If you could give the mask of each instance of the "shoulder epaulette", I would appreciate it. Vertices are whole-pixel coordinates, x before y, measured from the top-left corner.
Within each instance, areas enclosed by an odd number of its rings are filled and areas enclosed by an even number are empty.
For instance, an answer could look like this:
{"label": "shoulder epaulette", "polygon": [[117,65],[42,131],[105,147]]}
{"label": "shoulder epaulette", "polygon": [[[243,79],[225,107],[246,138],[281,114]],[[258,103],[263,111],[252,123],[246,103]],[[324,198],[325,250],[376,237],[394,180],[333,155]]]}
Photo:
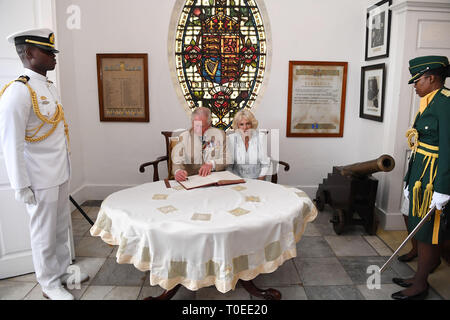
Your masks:
{"label": "shoulder epaulette", "polygon": [[14,81],[18,81],[23,83],[26,84],[29,80],[30,78],[29,77],[25,75],[20,75],[22,76],[18,77],[19,78]]}
{"label": "shoulder epaulette", "polygon": [[450,90],[449,90],[445,88],[441,90],[441,94],[442,94],[447,97],[450,97]]}

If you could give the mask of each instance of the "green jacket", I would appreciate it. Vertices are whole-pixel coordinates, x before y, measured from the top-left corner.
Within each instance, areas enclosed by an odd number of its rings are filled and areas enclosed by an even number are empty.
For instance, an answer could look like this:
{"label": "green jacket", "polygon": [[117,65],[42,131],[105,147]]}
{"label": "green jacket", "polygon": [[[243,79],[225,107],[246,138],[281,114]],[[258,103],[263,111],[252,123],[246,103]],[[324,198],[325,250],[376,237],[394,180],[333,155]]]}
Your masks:
{"label": "green jacket", "polygon": [[[450,90],[443,86],[436,94],[423,113],[416,116],[413,126],[419,133],[419,141],[434,146],[439,146],[436,177],[433,184],[433,189],[437,192],[450,195]],[[411,157],[409,164],[409,168],[404,180],[410,185],[411,167],[415,157]],[[422,158],[415,156],[416,160]],[[413,180],[412,185],[415,185]]]}

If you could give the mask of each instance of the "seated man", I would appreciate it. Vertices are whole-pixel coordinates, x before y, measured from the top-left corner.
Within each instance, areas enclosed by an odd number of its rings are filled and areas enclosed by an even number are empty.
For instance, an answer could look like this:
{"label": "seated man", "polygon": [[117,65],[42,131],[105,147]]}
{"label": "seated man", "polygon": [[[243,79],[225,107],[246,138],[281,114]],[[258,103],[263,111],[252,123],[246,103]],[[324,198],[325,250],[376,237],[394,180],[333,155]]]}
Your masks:
{"label": "seated man", "polygon": [[172,162],[172,173],[177,181],[185,181],[189,175],[194,175],[207,176],[213,171],[223,171],[226,167],[226,140],[225,133],[221,130],[211,126],[211,113],[209,109],[204,107],[199,107],[193,112],[191,117],[192,123],[191,129],[182,132],[179,137],[179,141],[174,147],[171,154]]}

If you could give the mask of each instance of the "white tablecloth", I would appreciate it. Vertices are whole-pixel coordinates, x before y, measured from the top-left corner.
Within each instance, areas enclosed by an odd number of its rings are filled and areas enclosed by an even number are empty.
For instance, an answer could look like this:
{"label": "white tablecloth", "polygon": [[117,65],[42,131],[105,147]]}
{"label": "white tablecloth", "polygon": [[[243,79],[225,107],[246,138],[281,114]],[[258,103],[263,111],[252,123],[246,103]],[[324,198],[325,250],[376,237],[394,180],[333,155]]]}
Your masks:
{"label": "white tablecloth", "polygon": [[90,230],[91,236],[100,236],[106,243],[119,246],[116,257],[118,263],[127,263],[132,264],[141,271],[150,271],[150,285],[158,285],[168,290],[179,284],[191,290],[214,285],[222,294],[234,288],[239,279],[251,280],[261,273],[269,273],[275,271],[283,262],[296,256],[296,244],[300,239],[308,222],[313,221],[317,215],[317,210],[308,196],[301,190],[258,180],[246,179],[246,183],[226,186],[184,190],[176,181],[169,181],[174,188],[167,189],[163,181],[144,184],[111,194],[103,201],[96,221]]}

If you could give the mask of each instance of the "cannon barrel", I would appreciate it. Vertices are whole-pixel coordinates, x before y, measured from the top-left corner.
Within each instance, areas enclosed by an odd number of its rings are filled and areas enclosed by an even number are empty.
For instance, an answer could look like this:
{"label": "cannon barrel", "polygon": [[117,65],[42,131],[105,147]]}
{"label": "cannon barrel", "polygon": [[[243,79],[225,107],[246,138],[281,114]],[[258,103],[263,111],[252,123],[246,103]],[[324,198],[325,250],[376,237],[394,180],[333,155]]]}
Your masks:
{"label": "cannon barrel", "polygon": [[391,171],[395,166],[395,160],[390,156],[385,154],[376,159],[364,162],[357,163],[345,166],[337,167],[336,168],[342,175],[347,176],[367,176],[373,173],[382,171],[387,172]]}

